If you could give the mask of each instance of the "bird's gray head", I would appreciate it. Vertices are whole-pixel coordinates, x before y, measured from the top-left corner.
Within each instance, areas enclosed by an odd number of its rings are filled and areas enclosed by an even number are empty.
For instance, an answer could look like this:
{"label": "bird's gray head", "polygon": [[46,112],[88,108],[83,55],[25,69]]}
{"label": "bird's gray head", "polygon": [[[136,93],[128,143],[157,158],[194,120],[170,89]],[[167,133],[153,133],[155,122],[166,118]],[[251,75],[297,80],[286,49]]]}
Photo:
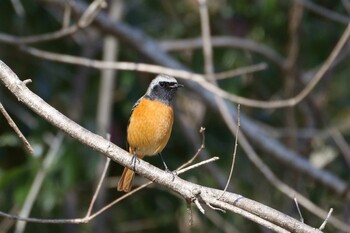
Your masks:
{"label": "bird's gray head", "polygon": [[146,98],[153,100],[157,100],[166,104],[169,105],[172,103],[174,97],[176,92],[179,87],[183,87],[183,85],[178,83],[176,79],[170,76],[163,74],[159,74],[156,78],[152,80],[145,95]]}

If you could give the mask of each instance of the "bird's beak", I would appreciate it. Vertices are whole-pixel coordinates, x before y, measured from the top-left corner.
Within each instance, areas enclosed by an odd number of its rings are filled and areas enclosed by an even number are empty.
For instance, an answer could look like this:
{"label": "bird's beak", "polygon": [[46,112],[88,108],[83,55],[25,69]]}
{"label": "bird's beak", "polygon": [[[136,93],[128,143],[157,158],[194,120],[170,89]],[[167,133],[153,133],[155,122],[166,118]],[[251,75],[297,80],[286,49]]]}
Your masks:
{"label": "bird's beak", "polygon": [[177,84],[172,85],[171,88],[179,88],[184,87],[184,85],[176,83]]}

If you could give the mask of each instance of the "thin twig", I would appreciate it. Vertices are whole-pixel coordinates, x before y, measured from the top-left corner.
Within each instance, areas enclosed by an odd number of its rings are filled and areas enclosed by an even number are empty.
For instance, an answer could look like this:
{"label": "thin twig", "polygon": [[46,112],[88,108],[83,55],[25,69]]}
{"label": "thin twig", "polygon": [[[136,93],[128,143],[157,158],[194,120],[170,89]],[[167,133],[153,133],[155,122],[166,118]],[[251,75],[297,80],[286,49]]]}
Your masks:
{"label": "thin twig", "polygon": [[26,138],[19,129],[16,124],[7,112],[5,108],[4,107],[0,101],[0,112],[3,114],[11,128],[13,129],[18,136],[19,138],[22,142],[26,151],[30,154],[33,154],[34,151],[32,147]]}
{"label": "thin twig", "polygon": [[237,108],[237,123],[235,136],[235,140],[234,151],[233,153],[231,166],[229,176],[226,184],[221,195],[218,199],[221,199],[222,197],[225,193],[226,192],[231,180],[234,168],[236,157],[237,150],[238,144],[239,131],[240,125],[240,105],[238,105]]}
{"label": "thin twig", "polygon": [[320,6],[309,0],[296,0],[297,2],[301,4],[306,8],[328,19],[330,19],[336,22],[338,22],[344,24],[349,24],[350,22],[350,17],[345,16],[340,14],[336,12]]}
{"label": "thin twig", "polygon": [[300,217],[300,221],[304,223],[304,219],[302,215],[301,210],[300,210],[297,198],[295,196],[294,200],[298,213]]}
{"label": "thin twig", "polygon": [[330,135],[339,148],[342,153],[344,158],[348,165],[349,167],[350,165],[350,147],[345,139],[339,130],[340,129],[335,128],[331,128],[329,131]]}
{"label": "thin twig", "polygon": [[245,74],[261,71],[266,69],[267,68],[267,64],[265,63],[258,63],[260,64],[256,64],[244,67],[240,67],[236,69],[228,71],[225,71],[220,73],[216,73],[214,76],[216,80],[220,80],[230,78],[237,76],[239,76]]}
{"label": "thin twig", "polygon": [[196,198],[195,197],[194,201],[193,201],[202,214],[205,215],[205,211],[203,207],[201,205],[198,199]]}
{"label": "thin twig", "polygon": [[19,17],[24,17],[25,15],[25,11],[23,6],[20,0],[11,0],[11,2],[16,13]]}
{"label": "thin twig", "polygon": [[319,228],[321,230],[323,230],[325,227],[329,219],[330,218],[333,211],[333,207],[332,209],[331,207],[328,213],[326,218],[322,224]]}
{"label": "thin twig", "polygon": [[25,79],[27,80],[23,80],[23,84],[27,85],[28,83],[32,83],[32,80],[30,79]]}
{"label": "thin twig", "polygon": [[205,128],[203,127],[201,127],[199,132],[201,133],[202,137],[202,141],[200,146],[197,151],[192,157],[192,158],[185,163],[181,165],[181,166],[176,169],[176,171],[180,170],[185,167],[186,167],[192,163],[197,157],[200,153],[205,147]]}
{"label": "thin twig", "polygon": [[219,157],[213,157],[209,159],[208,159],[192,165],[184,168],[180,170],[179,170],[175,173],[179,174],[183,173],[194,168],[196,168],[205,164],[210,163],[214,161],[219,160]]}
{"label": "thin twig", "polygon": [[77,24],[80,28],[84,28],[91,24],[95,17],[96,17],[100,10],[107,7],[107,2],[104,0],[94,0],[89,6],[86,10],[82,15],[79,20]]}
{"label": "thin twig", "polygon": [[19,37],[2,33],[0,33],[0,41],[5,43],[14,44],[28,44],[39,43],[59,39],[64,37],[69,36],[77,32],[77,31],[90,25],[96,16],[100,9],[106,6],[104,0],[96,0],[91,3],[76,24],[74,24],[68,27],[64,27],[57,31],[38,35]]}
{"label": "thin twig", "polygon": [[[14,219],[6,218],[4,218],[0,223],[0,233],[7,233],[9,230],[16,222]],[[18,213],[18,206],[15,204],[9,211],[9,213]]]}
{"label": "thin twig", "polygon": [[50,219],[34,218],[22,217],[15,215],[6,213],[2,211],[0,211],[0,216],[6,217],[10,219],[14,219],[20,221],[35,223],[39,223],[56,224],[80,224],[85,223],[87,222],[83,219],[85,218],[69,219]]}
{"label": "thin twig", "polygon": [[92,209],[96,200],[100,190],[105,177],[111,160],[110,158],[106,158],[106,160],[105,165],[100,178],[98,184],[98,185],[95,191],[91,201],[87,212],[86,217],[90,217]]}
{"label": "thin twig", "polygon": [[349,16],[350,14],[350,1],[348,0],[342,0],[342,3],[344,7],[348,14]]}
{"label": "thin twig", "polygon": [[[285,60],[281,55],[271,48],[265,45],[249,39],[231,36],[212,36],[211,38],[212,46],[215,46],[217,48],[221,47],[228,48],[233,48],[252,52],[261,55],[272,62],[279,67],[283,67]],[[161,41],[159,43],[163,50],[167,51],[188,50],[193,50],[198,48],[202,48],[203,44],[202,38],[191,38],[187,39],[181,39]]]}
{"label": "thin twig", "polygon": [[75,23],[74,25],[60,29],[60,30],[54,32],[46,33],[38,35],[35,35],[23,37],[19,37],[2,33],[0,33],[0,40],[2,43],[17,44],[31,44],[44,42],[59,39],[73,34],[79,30],[79,28]]}
{"label": "thin twig", "polygon": [[97,211],[88,218],[89,221],[94,218],[101,214],[105,211],[113,206],[119,202],[123,200],[137,192],[146,187],[154,183],[152,182],[154,181],[150,181],[136,188],[131,190],[130,192],[126,193],[120,197],[111,202],[102,208],[98,211]]}
{"label": "thin twig", "polygon": [[349,23],[345,31],[329,56],[318,71],[317,72],[312,79],[300,93],[291,100],[296,101],[294,102],[298,103],[306,97],[312,90],[322,78],[329,69],[332,64],[344,46],[348,40],[350,35],[350,25]]}
{"label": "thin twig", "polygon": [[225,213],[227,212],[223,209],[215,207],[209,203],[206,203],[207,206],[214,210],[219,211],[223,213]]}
{"label": "thin twig", "polygon": [[66,2],[64,9],[62,24],[62,29],[68,27],[70,23],[72,11],[71,7],[68,1],[70,0],[65,0]]}

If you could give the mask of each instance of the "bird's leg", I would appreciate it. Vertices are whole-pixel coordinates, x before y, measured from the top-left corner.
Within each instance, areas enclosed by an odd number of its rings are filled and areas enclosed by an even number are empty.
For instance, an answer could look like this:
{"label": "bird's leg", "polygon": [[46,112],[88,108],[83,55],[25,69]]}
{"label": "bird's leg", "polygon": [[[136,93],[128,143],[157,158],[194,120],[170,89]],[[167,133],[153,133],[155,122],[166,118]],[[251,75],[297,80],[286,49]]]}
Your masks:
{"label": "bird's leg", "polygon": [[139,163],[139,160],[136,154],[136,150],[134,150],[132,155],[131,162],[132,166],[133,164],[133,169],[135,172],[136,168],[136,162],[138,161]]}
{"label": "bird's leg", "polygon": [[165,168],[165,171],[170,173],[173,175],[173,179],[174,181],[176,174],[177,176],[176,171],[172,172],[167,166],[163,157],[161,153],[159,153],[159,155],[162,161]]}

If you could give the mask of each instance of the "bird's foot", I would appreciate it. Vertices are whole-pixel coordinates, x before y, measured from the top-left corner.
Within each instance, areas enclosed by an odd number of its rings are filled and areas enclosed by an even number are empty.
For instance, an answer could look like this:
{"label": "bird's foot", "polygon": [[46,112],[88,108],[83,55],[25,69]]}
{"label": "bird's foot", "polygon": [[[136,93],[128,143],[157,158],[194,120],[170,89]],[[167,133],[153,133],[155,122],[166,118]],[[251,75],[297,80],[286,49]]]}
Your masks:
{"label": "bird's foot", "polygon": [[167,168],[166,167],[165,171],[172,174],[173,178],[172,177],[172,181],[174,181],[176,176],[177,176],[177,171],[175,170],[176,171],[172,171]]}
{"label": "bird's foot", "polygon": [[138,156],[137,158],[136,154],[133,154],[131,160],[131,164],[133,167],[134,172],[136,169],[136,162],[140,163],[138,162],[140,162]]}

